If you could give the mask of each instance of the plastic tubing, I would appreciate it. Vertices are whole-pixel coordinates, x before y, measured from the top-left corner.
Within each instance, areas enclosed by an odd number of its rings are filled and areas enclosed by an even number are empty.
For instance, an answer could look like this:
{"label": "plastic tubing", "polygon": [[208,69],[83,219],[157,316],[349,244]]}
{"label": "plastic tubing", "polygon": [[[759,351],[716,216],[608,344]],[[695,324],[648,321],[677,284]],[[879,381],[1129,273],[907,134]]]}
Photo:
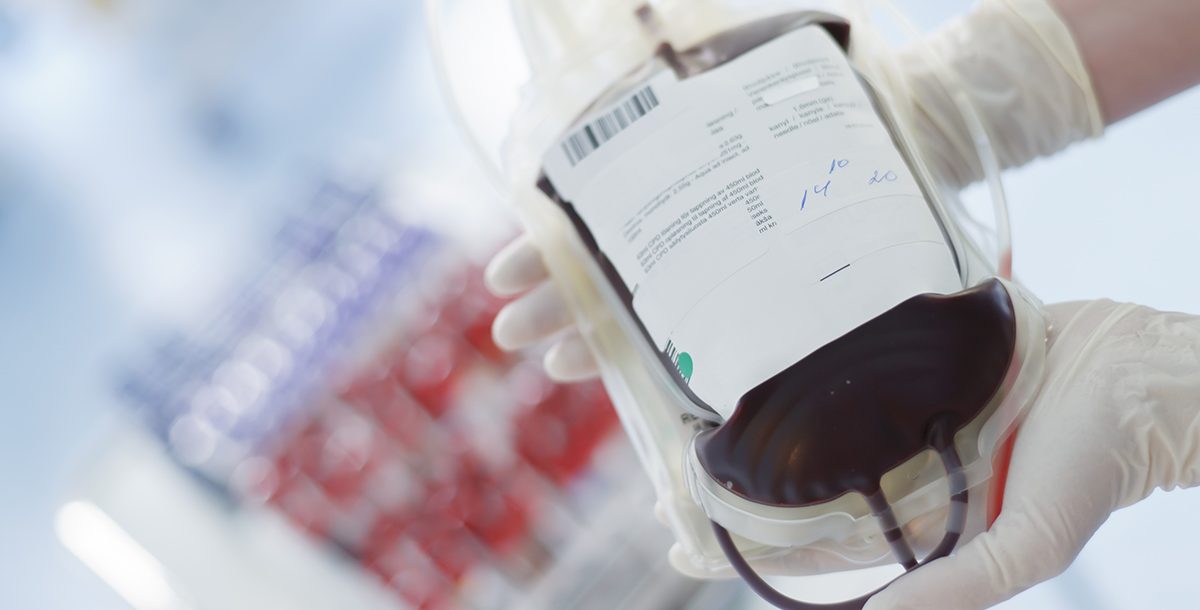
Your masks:
{"label": "plastic tubing", "polygon": [[[947,474],[951,498],[944,537],[932,552],[919,562],[915,561],[911,548],[905,540],[882,490],[865,496],[883,531],[895,556],[908,572],[948,555],[955,547],[965,527],[968,505],[968,494],[961,461],[953,442],[953,430],[943,418],[931,423],[928,442],[939,454]],[[717,541],[734,569],[750,588],[764,600],[782,610],[861,610],[872,596],[884,589],[886,585],[858,598],[830,604],[820,604],[801,601],[784,595],[767,583],[748,563],[737,548],[728,531],[715,522],[711,523]]]}

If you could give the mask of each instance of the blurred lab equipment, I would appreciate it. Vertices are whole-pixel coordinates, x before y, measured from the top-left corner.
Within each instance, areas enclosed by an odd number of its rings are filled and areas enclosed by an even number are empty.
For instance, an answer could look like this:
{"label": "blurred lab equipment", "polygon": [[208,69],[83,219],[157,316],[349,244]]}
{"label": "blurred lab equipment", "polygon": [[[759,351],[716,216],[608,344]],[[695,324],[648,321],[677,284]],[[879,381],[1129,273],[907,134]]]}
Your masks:
{"label": "blurred lab equipment", "polygon": [[[377,587],[394,595],[395,608],[607,607],[617,589],[625,606],[651,608],[683,604],[703,589],[669,569],[663,551],[666,535],[651,517],[648,488],[625,480],[633,456],[616,429],[616,416],[598,382],[561,387],[544,378],[537,361],[499,351],[491,342],[490,323],[501,302],[483,289],[480,272],[443,237],[402,223],[379,206],[380,194],[330,182],[320,185],[310,203],[286,223],[272,242],[270,265],[258,270],[196,334],[178,334],[161,341],[127,380],[122,391],[174,460],[193,472],[224,505],[230,519],[240,512],[276,512],[346,570],[368,573]],[[127,506],[102,489],[78,497],[133,530],[153,513],[149,506]],[[194,591],[189,569],[157,551],[153,537],[146,544],[186,595],[208,608],[211,591]],[[250,546],[260,536],[239,528]],[[107,479],[102,465],[90,479]]]}
{"label": "blurred lab equipment", "polygon": [[[115,267],[153,317],[140,331],[148,340],[125,353],[116,384],[127,411],[72,475],[57,512],[57,535],[64,546],[136,607],[236,608],[357,606],[391,608],[609,607],[612,602],[651,609],[737,593],[728,587],[703,587],[672,573],[662,552],[670,538],[653,519],[649,488],[624,480],[633,457],[599,384],[561,388],[543,377],[535,353],[511,357],[491,345],[491,317],[501,303],[482,289],[478,263],[511,224],[483,201],[472,173],[455,169],[452,133],[434,121],[413,121],[439,107],[427,95],[393,95],[387,73],[399,67],[417,83],[426,61],[403,9],[391,3],[364,0],[354,6],[217,3],[121,3],[27,11],[95,37],[130,34],[108,47],[115,72],[130,78],[117,52],[129,52],[153,78],[149,94],[133,96],[119,126],[87,125],[97,139],[68,153],[29,137],[31,156],[50,151],[40,163],[103,181],[88,209],[103,230],[197,202],[225,240],[212,243],[195,269],[212,273],[210,281],[145,249]],[[153,274],[132,273],[125,263],[174,277],[187,296],[171,311]],[[185,245],[189,234],[176,224],[153,238]],[[165,202],[141,207],[129,202],[149,194]],[[131,155],[140,144],[159,152],[160,157]]]}

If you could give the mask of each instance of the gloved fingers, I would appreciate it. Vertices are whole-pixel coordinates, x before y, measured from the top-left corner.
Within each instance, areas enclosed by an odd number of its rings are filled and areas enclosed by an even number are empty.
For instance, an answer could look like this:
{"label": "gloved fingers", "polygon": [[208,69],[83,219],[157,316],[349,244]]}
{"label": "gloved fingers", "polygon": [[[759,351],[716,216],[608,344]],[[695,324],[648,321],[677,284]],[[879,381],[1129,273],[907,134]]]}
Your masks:
{"label": "gloved fingers", "polygon": [[[803,548],[778,557],[748,560],[752,567],[762,575],[808,576],[890,564],[894,561],[890,555],[885,555],[880,559],[867,563],[852,562],[831,551],[818,548]],[[727,564],[722,567],[705,570],[693,564],[682,547],[677,543],[672,545],[668,553],[668,561],[676,571],[688,577],[700,579],[716,579],[737,577],[736,572]]]}
{"label": "gloved fingers", "polygon": [[582,337],[577,331],[572,330],[548,350],[543,361],[544,367],[549,376],[556,381],[563,382],[581,381],[595,377],[599,374],[599,367],[591,350]]}
{"label": "gloved fingers", "polygon": [[727,566],[715,571],[706,571],[693,564],[679,543],[673,543],[668,552],[668,560],[673,569],[685,576],[698,579],[709,579],[730,578],[736,576],[732,568]]}
{"label": "gloved fingers", "polygon": [[[895,564],[895,559],[883,536],[879,535],[871,545],[863,545],[859,539],[853,544],[822,540],[807,546],[794,548],[767,558],[747,558],[748,563],[762,576],[806,576]],[[905,526],[905,534],[910,544],[922,554],[933,548],[944,536],[947,507],[943,506],[918,516]],[[680,545],[676,544],[670,549],[668,557],[671,564],[679,573],[695,578],[723,578],[737,576],[728,564],[718,568],[702,569],[694,565]],[[655,515],[661,524],[668,525],[666,511],[660,503],[655,503]]]}
{"label": "gloved fingers", "polygon": [[525,295],[502,308],[493,323],[493,338],[498,346],[506,350],[514,350],[530,346],[543,341],[572,324],[573,320],[564,298],[555,286],[548,282],[544,282]]}
{"label": "gloved fingers", "polygon": [[1074,391],[1074,384],[1051,385],[1033,409],[1039,417],[1030,417],[1018,433],[1007,481],[1003,509],[991,529],[970,540],[953,555],[930,563],[899,579],[867,603],[866,610],[925,609],[971,610],[990,607],[1064,571],[1112,509],[1111,451],[1089,437],[1088,424],[1076,412],[1086,395]]}
{"label": "gloved fingers", "polygon": [[[810,549],[805,551],[803,558],[774,558],[763,560],[749,560],[752,566],[763,574],[801,575],[844,570],[863,566],[851,563],[830,552],[818,552]],[[688,577],[700,579],[716,579],[737,577],[737,573],[728,565],[703,569],[692,562],[680,544],[674,542],[668,552],[668,561],[676,571]],[[654,507],[654,516],[661,525],[670,528],[670,521],[665,507],[660,501],[656,501]],[[821,566],[828,566],[822,571]]]}
{"label": "gloved fingers", "polygon": [[1175,428],[1188,436],[1195,417],[1194,390],[1179,390],[1180,402],[1189,405],[1181,426],[1159,411],[1147,416],[1143,408],[1175,403],[1152,380],[1160,353],[1173,383],[1195,370],[1194,358],[1181,365],[1178,353],[1192,353],[1188,342],[1170,343],[1180,337],[1182,327],[1162,322],[1166,317],[1144,308],[1104,300],[1048,306],[1047,311],[1052,327],[1043,388],[1017,435],[1001,514],[991,530],[974,538],[951,557],[936,561],[901,578],[869,602],[867,610],[918,608],[976,609],[991,606],[1063,571],[1112,511],[1147,496],[1154,487],[1170,488],[1180,482],[1180,472],[1154,475],[1154,464],[1189,462],[1164,455],[1193,454],[1190,443],[1166,440]]}
{"label": "gloved fingers", "polygon": [[502,297],[514,296],[530,289],[547,279],[548,273],[539,251],[527,235],[523,234],[510,243],[494,256],[485,269],[484,278],[489,289],[495,294]]}
{"label": "gloved fingers", "polygon": [[653,511],[656,519],[661,525],[669,527],[670,524],[667,515],[666,509],[661,502],[656,500]]}
{"label": "gloved fingers", "polygon": [[1024,590],[1061,572],[1072,561],[1077,545],[1060,545],[1046,520],[1036,513],[1023,510],[1015,511],[1006,507],[991,529],[973,539],[952,556],[935,561],[903,576],[869,601],[864,610],[969,610],[986,608],[1001,602]]}

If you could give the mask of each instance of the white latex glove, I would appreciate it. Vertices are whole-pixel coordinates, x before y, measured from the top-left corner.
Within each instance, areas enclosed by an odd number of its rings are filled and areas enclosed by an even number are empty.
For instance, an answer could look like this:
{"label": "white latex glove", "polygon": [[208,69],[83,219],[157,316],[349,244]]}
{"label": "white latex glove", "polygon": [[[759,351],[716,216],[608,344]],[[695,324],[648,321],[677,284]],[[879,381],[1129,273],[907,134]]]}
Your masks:
{"label": "white latex glove", "polygon": [[[1001,163],[1006,167],[1019,166],[1039,156],[1051,154],[1076,141],[1102,133],[1103,126],[1090,80],[1068,30],[1044,0],[984,0],[973,12],[933,34],[919,46],[900,52],[897,90],[910,92],[897,111],[908,116],[933,171],[951,184],[966,185],[982,177],[973,143],[956,107],[941,84],[945,80],[957,82],[971,100],[990,135]],[[565,301],[549,283],[546,269],[535,247],[523,236],[499,253],[488,266],[486,277],[489,288],[503,297],[529,292],[501,310],[493,326],[495,342],[504,349],[518,349],[556,338],[545,358],[547,374],[559,381],[580,380],[597,375],[598,367],[584,340],[574,328]]]}
{"label": "white latex glove", "polygon": [[550,281],[540,253],[527,236],[522,235],[499,252],[492,260],[485,271],[485,280],[490,290],[499,296],[504,297],[525,293],[522,297],[503,307],[493,323],[493,339],[501,349],[514,350],[537,344],[557,335],[557,340],[545,354],[544,367],[551,378],[560,381],[577,381],[597,376],[598,366],[590,350],[574,325],[572,316],[562,295]]}
{"label": "white latex glove", "polygon": [[989,607],[1063,571],[1112,512],[1147,497],[1156,487],[1167,490],[1200,484],[1200,318],[1107,301],[1054,305],[1048,309],[1053,324],[1044,388],[1019,431],[1010,465],[1003,509],[991,529],[966,543],[953,556],[936,561],[904,576],[869,602],[866,610],[945,609],[966,610]]}
{"label": "white latex glove", "polygon": [[961,187],[982,179],[983,173],[971,136],[958,109],[942,83],[952,83],[965,94],[981,119],[1002,168],[1019,167],[1038,157],[1051,155],[1078,141],[1102,135],[1104,124],[1091,80],[1071,33],[1046,0],[983,0],[972,12],[946,24],[918,45],[901,51],[897,63],[910,106],[901,109],[910,119],[932,171],[947,183]]}

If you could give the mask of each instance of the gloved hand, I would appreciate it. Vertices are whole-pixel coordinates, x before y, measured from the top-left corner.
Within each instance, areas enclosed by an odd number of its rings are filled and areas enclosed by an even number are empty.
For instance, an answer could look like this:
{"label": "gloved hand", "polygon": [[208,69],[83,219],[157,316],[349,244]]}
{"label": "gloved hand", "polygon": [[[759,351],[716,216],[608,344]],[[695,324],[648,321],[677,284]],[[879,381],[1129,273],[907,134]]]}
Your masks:
{"label": "gloved hand", "polygon": [[485,281],[490,290],[502,298],[526,293],[500,310],[493,324],[493,338],[498,346],[508,351],[538,344],[558,334],[557,340],[545,355],[544,366],[549,376],[558,381],[577,381],[597,376],[598,366],[589,348],[573,324],[573,318],[562,295],[550,281],[540,253],[527,236],[521,236],[500,251],[492,260],[485,271]]}
{"label": "gloved hand", "polygon": [[1155,488],[1169,489],[1200,485],[1200,317],[1158,311],[1132,305],[1099,301],[1049,306],[1052,327],[1044,387],[1019,431],[1012,456],[1002,511],[991,529],[966,543],[953,556],[935,561],[903,577],[867,603],[866,610],[943,609],[963,610],[989,607],[1063,571],[1112,512],[1146,498]]}
{"label": "gloved hand", "polygon": [[[983,176],[970,135],[943,83],[955,82],[977,110],[1003,167],[1017,167],[1039,156],[1051,154],[1076,141],[1101,134],[1103,126],[1089,77],[1067,28],[1044,0],[984,0],[971,14],[953,22],[918,45],[901,52],[895,63],[899,70],[890,77],[897,113],[905,115],[933,172],[950,185],[967,185]],[[524,236],[500,252],[489,265],[486,276],[489,287],[503,297],[529,292],[503,309],[493,325],[496,344],[505,349],[522,348],[557,337],[544,359],[548,375],[559,381],[580,380],[597,375],[597,365],[581,336],[574,328],[565,301],[548,282],[548,274],[535,247]]]}
{"label": "gloved hand", "polygon": [[[1101,134],[1103,125],[1088,75],[1065,26],[1043,0],[994,0],[983,2],[972,14],[951,24],[916,47],[901,52],[891,85],[899,111],[914,125],[919,144],[933,171],[949,184],[965,185],[982,177],[969,133],[943,83],[955,82],[973,103],[990,135],[1002,166],[1013,167],[1059,150],[1077,140]],[[871,608],[886,608],[908,599],[916,607],[973,607],[995,602],[1061,570],[1112,509],[1143,497],[1154,485],[1136,490],[1133,462],[1101,461],[1107,472],[1125,472],[1122,501],[1112,500],[1111,488],[1095,499],[1083,478],[1062,481],[1024,474],[1042,466],[1041,456],[1058,455],[1069,464],[1099,447],[1083,440],[1077,426],[1044,421],[1047,409],[1044,397],[1024,427],[1010,476],[1008,505],[995,529],[965,547],[961,558],[942,560],[909,576],[872,602]],[[596,375],[596,362],[572,324],[564,299],[547,282],[547,273],[536,249],[523,237],[497,255],[487,271],[488,284],[498,293],[507,296],[529,292],[500,313],[493,329],[498,345],[512,350],[556,337],[557,343],[546,353],[546,371],[557,380],[574,380]],[[811,574],[855,567],[835,553],[816,547],[754,564],[763,573]],[[1006,557],[993,574],[983,562],[995,544],[1022,550],[1035,541],[1044,545],[1034,557]],[[1049,371],[1047,397],[1065,393],[1057,376],[1071,377],[1074,368],[1062,361],[1076,353],[1056,347],[1055,365]],[[1030,508],[1045,500],[1049,511],[1058,511],[1055,494],[1074,489],[1073,502],[1090,510],[1040,516]],[[933,575],[945,570],[961,572],[962,588],[950,590]],[[1051,310],[1061,329],[1080,306],[1058,306]],[[672,563],[683,573],[696,573],[678,549],[671,550]],[[1037,520],[1051,531],[1034,540],[1020,533]],[[1070,450],[1061,435],[1078,440],[1086,451],[1079,454],[1055,453]],[[940,524],[944,517],[936,511],[917,520]],[[1155,477],[1164,485],[1175,478]],[[1083,417],[1091,427],[1102,424]],[[880,562],[892,561],[885,553]]]}

